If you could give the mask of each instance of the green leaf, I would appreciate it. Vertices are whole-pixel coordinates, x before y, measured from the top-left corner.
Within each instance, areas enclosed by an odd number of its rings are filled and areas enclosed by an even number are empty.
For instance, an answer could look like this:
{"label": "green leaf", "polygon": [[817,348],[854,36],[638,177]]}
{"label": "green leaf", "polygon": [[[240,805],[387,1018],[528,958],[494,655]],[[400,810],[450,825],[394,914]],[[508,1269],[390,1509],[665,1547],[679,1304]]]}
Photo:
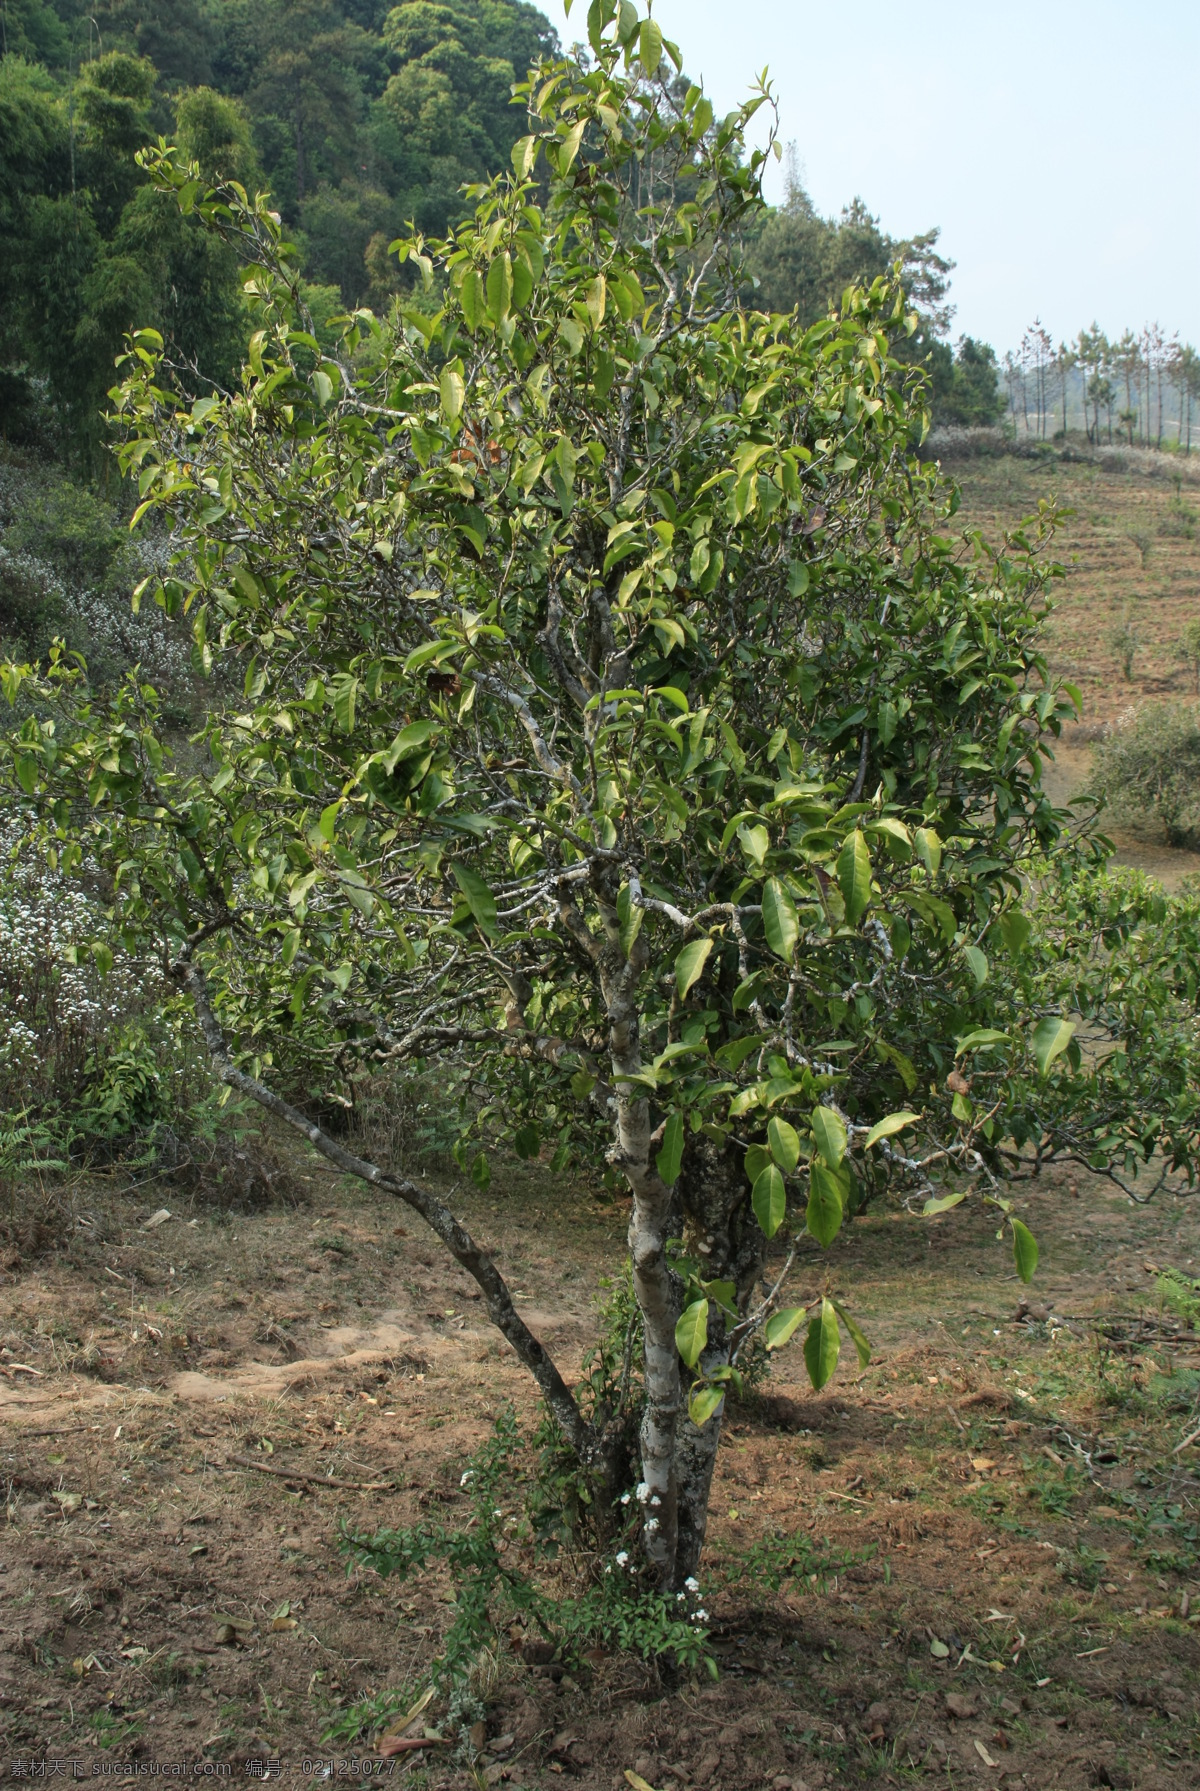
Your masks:
{"label": "green leaf", "polygon": [[495,900],[487,884],[473,871],[458,862],[453,862],[450,867],[472,914],[481,931],[489,938],[494,938],[497,930],[497,921]]}
{"label": "green leaf", "polygon": [[634,903],[630,885],[627,883],[622,885],[617,898],[617,911],[621,948],[624,956],[628,959],[642,926],[646,911],[638,904]]}
{"label": "green leaf", "polygon": [[870,1344],[855,1320],[850,1316],[839,1302],[833,1301],[834,1308],[852,1341],[855,1347],[860,1367],[864,1368],[869,1365],[871,1354]]}
{"label": "green leaf", "polygon": [[702,1298],[693,1302],[684,1309],[675,1327],[675,1340],[678,1354],[690,1369],[696,1365],[707,1343],[708,1329],[708,1299]]}
{"label": "green leaf", "polygon": [[823,1298],[819,1310],[811,1319],[804,1346],[804,1358],[811,1382],[815,1390],[820,1391],[828,1384],[836,1369],[840,1351],[840,1336],[835,1308],[827,1298]]}
{"label": "green leaf", "polygon": [[990,1028],[977,1029],[958,1039],[956,1043],[956,1057],[969,1050],[987,1048],[1002,1043],[1008,1042],[1009,1037],[1007,1033]]}
{"label": "green leaf", "polygon": [[905,1110],[890,1114],[876,1122],[870,1129],[863,1142],[863,1150],[868,1149],[882,1139],[893,1135],[916,1123],[920,1116],[910,1111]]}
{"label": "green leaf", "polygon": [[473,333],[477,331],[487,316],[487,306],[483,280],[478,270],[473,269],[465,276],[460,289],[460,302],[465,322]]}
{"label": "green leaf", "polygon": [[689,1399],[688,1414],[690,1420],[697,1428],[701,1428],[713,1416],[724,1397],[723,1388],[700,1382],[696,1384]]}
{"label": "green leaf", "polygon": [[449,421],[453,422],[461,413],[465,397],[465,387],[462,374],[453,368],[446,367],[442,371],[439,378],[439,386],[443,413]]}
{"label": "green leaf", "polygon": [[931,877],[936,877],[942,859],[942,843],[936,831],[931,828],[923,827],[916,830],[913,838],[918,857],[926,867]]}
{"label": "green leaf", "polygon": [[655,1158],[658,1174],[666,1185],[671,1186],[677,1179],[681,1168],[684,1140],[684,1120],[682,1112],[676,1110],[671,1113],[665,1124],[662,1145]]}
{"label": "green leaf", "polygon": [[763,1232],[768,1239],[774,1236],[785,1216],[786,1210],[786,1192],[783,1177],[773,1162],[756,1177],[752,1191],[752,1204],[755,1216]]}
{"label": "green leaf", "polygon": [[1035,1058],[1040,1072],[1045,1076],[1051,1064],[1069,1045],[1076,1029],[1075,1023],[1067,1020],[1058,1015],[1048,1015],[1039,1022],[1032,1035],[1032,1041]]}
{"label": "green leaf", "polygon": [[773,1116],[768,1123],[768,1136],[771,1156],[786,1175],[795,1171],[800,1157],[800,1139],[794,1127],[786,1121]]}
{"label": "green leaf", "polygon": [[837,1176],[827,1165],[815,1159],[811,1165],[806,1220],[806,1229],[823,1247],[828,1248],[840,1230],[843,1222],[843,1205],[841,1185]]}
{"label": "green leaf", "polygon": [[999,926],[1002,939],[1006,950],[1014,956],[1019,954],[1027,943],[1032,931],[1032,923],[1026,915],[1014,909],[1001,916]]}
{"label": "green leaf", "polygon": [[662,58],[663,42],[661,28],[651,19],[647,18],[641,22],[639,45],[639,59],[646,74],[651,76],[655,74]]}
{"label": "green leaf", "polygon": [[494,324],[499,324],[506,319],[511,308],[513,289],[511,254],[505,251],[493,257],[488,269],[486,284],[487,313]]}
{"label": "green leaf", "polygon": [[845,1125],[837,1113],[824,1105],[819,1105],[813,1111],[811,1125],[815,1145],[830,1168],[836,1169],[844,1158],[847,1146],[847,1134]]}
{"label": "green leaf", "polygon": [[486,1154],[480,1150],[473,1159],[470,1170],[471,1180],[476,1187],[484,1191],[490,1186],[491,1176],[490,1166]]}
{"label": "green leaf", "polygon": [[541,1146],[541,1135],[536,1123],[530,1121],[516,1131],[513,1141],[515,1153],[523,1160],[530,1161],[538,1156]]}
{"label": "green leaf", "polygon": [[962,1190],[940,1197],[931,1197],[924,1203],[922,1211],[925,1216],[933,1216],[949,1210],[962,1202],[966,1197],[967,1190]]}
{"label": "green leaf", "polygon": [[846,839],[839,854],[836,865],[837,880],[845,905],[847,925],[855,926],[871,904],[871,861],[865,837],[861,830],[855,829]]}
{"label": "green leaf", "polygon": [[765,1329],[765,1346],[770,1351],[783,1347],[790,1339],[806,1314],[806,1308],[802,1307],[780,1309],[768,1319]]}
{"label": "green leaf", "polygon": [[1039,1256],[1037,1243],[1033,1235],[1023,1222],[1011,1216],[1009,1221],[1013,1236],[1014,1261],[1019,1276],[1023,1283],[1029,1283],[1037,1269]]}
{"label": "green leaf", "polygon": [[769,1149],[759,1144],[753,1144],[747,1148],[744,1159],[744,1167],[746,1175],[752,1186],[760,1174],[771,1165],[773,1159]]}
{"label": "green leaf", "polygon": [[711,938],[702,938],[690,942],[682,948],[675,961],[676,985],[681,1000],[685,996],[700,976],[711,953],[713,945]]}
{"label": "green leaf", "polygon": [[767,880],[763,892],[762,910],[764,929],[769,946],[775,954],[786,961],[791,959],[798,939],[799,929],[797,911],[789,893],[779,880],[772,877]]}
{"label": "green leaf", "polygon": [[968,946],[964,948],[963,955],[972,973],[977,987],[982,987],[987,978],[988,972],[988,959],[982,950],[974,946]]}

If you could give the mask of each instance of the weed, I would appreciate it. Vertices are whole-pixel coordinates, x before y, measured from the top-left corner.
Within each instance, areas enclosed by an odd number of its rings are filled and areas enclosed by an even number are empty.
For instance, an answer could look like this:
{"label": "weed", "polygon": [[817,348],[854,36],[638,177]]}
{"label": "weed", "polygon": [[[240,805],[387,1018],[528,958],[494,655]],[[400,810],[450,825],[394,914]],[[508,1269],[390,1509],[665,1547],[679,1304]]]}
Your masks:
{"label": "weed", "polygon": [[516,1503],[516,1457],[522,1440],[511,1411],[497,1419],[493,1435],[475,1454],[461,1480],[474,1508],[473,1516],[461,1531],[430,1524],[367,1535],[343,1528],[340,1545],[350,1564],[406,1579],[438,1561],[448,1566],[455,1592],[453,1620],[431,1669],[434,1682],[449,1696],[448,1724],[461,1729],[477,1717],[479,1701],[472,1684],[482,1651],[494,1649],[514,1621],[538,1632],[555,1652],[573,1657],[592,1644],[650,1659],[667,1658],[683,1671],[716,1670],[708,1650],[703,1611],[691,1614],[692,1597],[682,1593],[673,1598],[647,1589],[640,1581],[626,1550],[619,1550],[593,1585],[576,1595],[555,1599],[509,1562],[509,1532],[522,1521],[505,1515],[505,1502]]}
{"label": "weed", "polygon": [[143,1733],[144,1724],[136,1718],[124,1716],[110,1710],[103,1709],[93,1713],[89,1719],[89,1725],[95,1732],[96,1743],[105,1750],[120,1746]]}
{"label": "weed", "polygon": [[730,1575],[731,1580],[749,1578],[752,1583],[764,1585],[777,1592],[788,1581],[807,1581],[809,1589],[824,1592],[838,1575],[871,1559],[876,1552],[874,1544],[863,1550],[832,1551],[805,1534],[776,1531],[773,1535],[761,1538],[747,1551],[738,1555],[736,1568]]}

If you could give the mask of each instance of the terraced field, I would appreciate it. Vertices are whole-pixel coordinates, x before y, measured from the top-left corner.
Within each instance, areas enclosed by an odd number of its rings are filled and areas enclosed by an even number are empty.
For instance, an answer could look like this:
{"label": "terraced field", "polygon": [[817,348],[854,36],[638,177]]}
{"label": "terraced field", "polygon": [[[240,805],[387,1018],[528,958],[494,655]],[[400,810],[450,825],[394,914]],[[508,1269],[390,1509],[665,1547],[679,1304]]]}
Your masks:
{"label": "terraced field", "polygon": [[[1079,685],[1084,703],[1082,726],[1085,732],[1116,720],[1125,709],[1149,699],[1195,695],[1194,675],[1174,654],[1186,623],[1200,617],[1200,452],[1189,461],[1145,456],[1146,464],[1161,463],[1154,476],[1103,465],[1037,461],[1012,457],[945,463],[964,493],[959,521],[995,540],[1036,510],[1040,498],[1054,499],[1068,510],[1056,554],[1067,570],[1048,635],[1052,671]],[[1110,635],[1125,624],[1137,639],[1128,680]]]}

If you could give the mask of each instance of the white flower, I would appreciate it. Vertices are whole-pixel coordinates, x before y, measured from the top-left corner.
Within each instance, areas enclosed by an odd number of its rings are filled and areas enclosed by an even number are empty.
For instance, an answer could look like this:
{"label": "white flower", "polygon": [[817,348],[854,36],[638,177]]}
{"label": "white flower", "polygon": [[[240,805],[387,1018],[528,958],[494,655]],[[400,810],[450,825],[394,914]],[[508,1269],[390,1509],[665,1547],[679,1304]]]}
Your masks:
{"label": "white flower", "polygon": [[698,1609],[694,1614],[694,1619],[698,1622],[704,1622],[708,1620],[708,1614],[706,1610],[702,1609]]}
{"label": "white flower", "polygon": [[627,1492],[622,1495],[620,1502],[624,1505],[628,1505],[632,1496]]}
{"label": "white flower", "polygon": [[701,1590],[698,1580],[693,1576],[689,1576],[685,1581],[685,1587],[688,1592],[697,1593]]}
{"label": "white flower", "polygon": [[469,1470],[464,1472],[459,1483],[461,1488],[466,1488],[474,1476],[473,1471]]}
{"label": "white flower", "polygon": [[644,1503],[649,1495],[649,1490],[648,1483],[642,1482],[636,1487],[636,1497],[640,1503]]}
{"label": "white flower", "polygon": [[615,1558],[617,1564],[622,1567],[626,1566],[629,1560],[629,1553],[623,1550],[618,1552]]}
{"label": "white flower", "polygon": [[493,1510],[493,1518],[501,1518],[503,1514],[502,1510],[497,1508]]}
{"label": "white flower", "polygon": [[659,1529],[659,1521],[654,1517],[647,1519],[644,1527],[648,1534],[655,1532]]}

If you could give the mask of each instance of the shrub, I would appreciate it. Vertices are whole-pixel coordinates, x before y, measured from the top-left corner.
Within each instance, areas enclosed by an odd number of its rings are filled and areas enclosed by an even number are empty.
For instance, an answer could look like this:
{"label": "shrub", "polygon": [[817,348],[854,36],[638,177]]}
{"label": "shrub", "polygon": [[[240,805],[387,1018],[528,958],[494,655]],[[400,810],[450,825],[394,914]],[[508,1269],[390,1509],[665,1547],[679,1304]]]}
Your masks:
{"label": "shrub", "polygon": [[1090,792],[1104,799],[1115,820],[1137,828],[1151,817],[1161,828],[1170,846],[1185,846],[1192,841],[1200,807],[1200,709],[1185,704],[1157,703],[1140,708],[1094,750]]}

